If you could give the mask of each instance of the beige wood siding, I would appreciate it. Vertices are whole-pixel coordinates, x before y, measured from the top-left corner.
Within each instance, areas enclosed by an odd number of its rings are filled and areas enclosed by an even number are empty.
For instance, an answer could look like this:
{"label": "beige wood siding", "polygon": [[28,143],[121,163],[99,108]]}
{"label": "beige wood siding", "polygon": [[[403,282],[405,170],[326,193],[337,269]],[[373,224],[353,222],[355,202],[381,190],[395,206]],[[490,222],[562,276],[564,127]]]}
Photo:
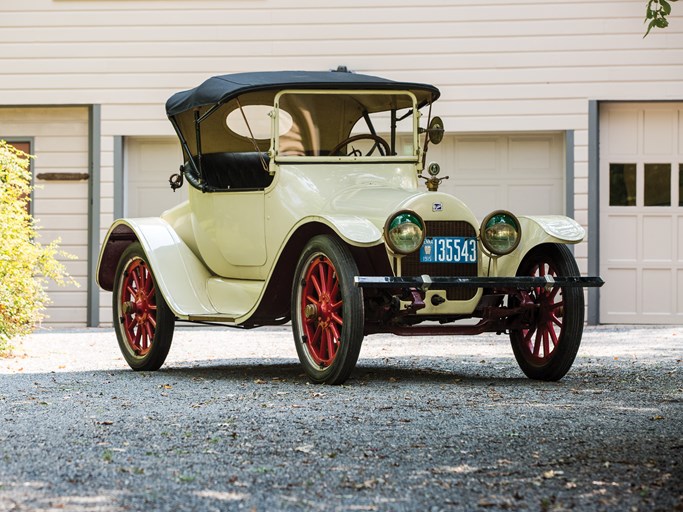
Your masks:
{"label": "beige wood siding", "polygon": [[[79,259],[65,262],[69,272],[79,284],[79,288],[58,286],[51,282],[47,288],[52,303],[48,308],[45,324],[53,327],[82,326],[86,323],[87,283],[87,244],[88,186],[87,181],[47,181],[35,179],[33,210],[39,229],[39,242],[46,243],[59,238],[61,247]],[[88,173],[88,112],[86,108],[0,108],[0,137],[32,137],[34,141],[32,152],[40,156],[33,161],[33,174],[64,172]]]}

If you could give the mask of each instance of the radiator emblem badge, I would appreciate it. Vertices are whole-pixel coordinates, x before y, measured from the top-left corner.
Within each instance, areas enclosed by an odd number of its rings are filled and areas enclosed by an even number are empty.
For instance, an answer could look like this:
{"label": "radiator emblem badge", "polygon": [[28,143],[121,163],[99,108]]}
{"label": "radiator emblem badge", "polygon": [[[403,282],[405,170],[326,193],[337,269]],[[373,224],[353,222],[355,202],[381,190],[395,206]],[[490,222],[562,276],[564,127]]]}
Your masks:
{"label": "radiator emblem badge", "polygon": [[433,212],[440,212],[443,210],[443,206],[442,203],[438,202],[437,203],[433,203],[433,204],[432,208]]}

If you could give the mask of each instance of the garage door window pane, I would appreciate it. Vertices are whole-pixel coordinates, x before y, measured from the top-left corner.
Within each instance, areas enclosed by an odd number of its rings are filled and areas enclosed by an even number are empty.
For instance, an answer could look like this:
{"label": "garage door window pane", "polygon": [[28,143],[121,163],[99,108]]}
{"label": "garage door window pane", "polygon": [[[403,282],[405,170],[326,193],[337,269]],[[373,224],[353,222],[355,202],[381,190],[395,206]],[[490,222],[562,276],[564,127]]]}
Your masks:
{"label": "garage door window pane", "polygon": [[683,206],[683,164],[679,164],[679,206]]}
{"label": "garage door window pane", "polygon": [[645,164],[644,169],[644,206],[671,206],[671,164]]}
{"label": "garage door window pane", "polygon": [[610,173],[610,206],[636,206],[636,164],[621,164],[611,163],[609,171]]}

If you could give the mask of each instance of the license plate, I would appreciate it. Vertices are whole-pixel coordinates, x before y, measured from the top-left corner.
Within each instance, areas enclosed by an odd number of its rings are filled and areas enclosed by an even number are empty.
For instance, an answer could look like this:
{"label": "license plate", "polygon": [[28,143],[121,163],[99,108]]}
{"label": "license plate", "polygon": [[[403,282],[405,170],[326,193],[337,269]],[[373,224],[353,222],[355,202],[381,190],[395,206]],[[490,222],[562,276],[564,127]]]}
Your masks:
{"label": "license plate", "polygon": [[477,239],[472,237],[430,237],[425,239],[420,250],[420,262],[425,263],[477,263]]}

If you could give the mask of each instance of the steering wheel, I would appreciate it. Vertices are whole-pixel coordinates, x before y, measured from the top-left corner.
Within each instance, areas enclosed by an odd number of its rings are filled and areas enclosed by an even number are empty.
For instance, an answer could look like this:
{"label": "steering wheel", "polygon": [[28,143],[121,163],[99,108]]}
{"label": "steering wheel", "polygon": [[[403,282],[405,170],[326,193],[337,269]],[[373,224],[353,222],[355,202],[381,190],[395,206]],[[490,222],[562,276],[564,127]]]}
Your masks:
{"label": "steering wheel", "polygon": [[336,155],[340,150],[340,149],[349,144],[358,140],[369,139],[375,142],[375,143],[365,156],[371,155],[374,151],[377,148],[382,156],[390,155],[390,146],[385,140],[377,135],[371,134],[359,134],[349,137],[338,144],[330,151],[329,155],[332,156]]}

